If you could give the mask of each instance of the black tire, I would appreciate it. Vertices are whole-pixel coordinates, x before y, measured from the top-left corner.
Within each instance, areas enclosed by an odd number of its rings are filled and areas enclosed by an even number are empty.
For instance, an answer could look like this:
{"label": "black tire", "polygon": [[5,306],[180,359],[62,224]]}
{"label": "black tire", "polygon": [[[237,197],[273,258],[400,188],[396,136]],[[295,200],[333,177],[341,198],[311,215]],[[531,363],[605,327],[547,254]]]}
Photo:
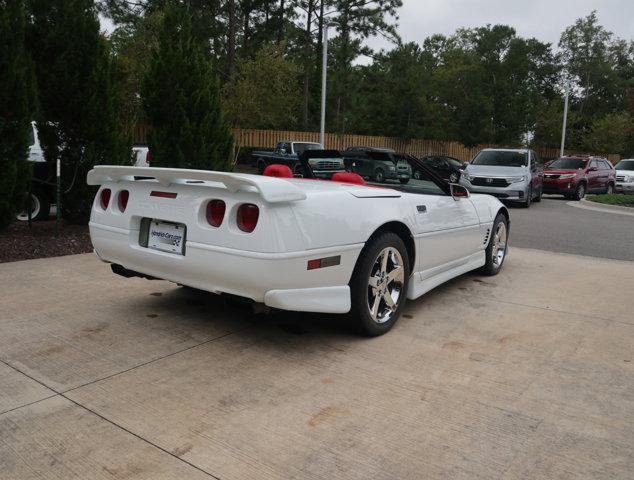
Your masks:
{"label": "black tire", "polygon": [[579,201],[585,197],[586,192],[586,188],[587,188],[585,183],[581,182],[576,188],[573,197],[573,199]]}
{"label": "black tire", "polygon": [[257,170],[259,175],[263,175],[264,171],[266,167],[266,163],[261,159],[259,159],[257,163]]}
{"label": "black tire", "polygon": [[[494,221],[491,231],[488,244],[485,250],[486,262],[484,266],[479,269],[479,272],[486,275],[491,276],[497,275],[501,269],[508,254],[508,222],[506,216],[501,212],[499,212]],[[496,244],[496,240],[500,224],[504,224],[505,239],[505,246],[502,258],[497,257],[497,261],[494,260],[493,250]]]}
{"label": "black tire", "polygon": [[614,192],[614,184],[610,182],[608,184],[606,188],[606,194],[613,194]]}
{"label": "black tire", "polygon": [[378,183],[383,183],[385,180],[385,175],[382,169],[380,169],[380,168],[376,170],[374,176],[374,181],[376,181]]}
{"label": "black tire", "polygon": [[458,173],[454,172],[452,172],[449,176],[448,180],[450,184],[451,183],[458,183],[460,176]]}
{"label": "black tire", "polygon": [[543,187],[540,187],[538,195],[533,199],[533,202],[537,203],[541,202],[543,193]]}
{"label": "black tire", "polygon": [[410,179],[409,178],[407,179],[399,179],[399,182],[402,184],[406,184],[408,183]]}
{"label": "black tire", "polygon": [[[351,296],[351,308],[350,317],[356,330],[366,336],[378,336],[386,333],[392,328],[398,319],[405,305],[410,270],[407,250],[403,241],[399,236],[391,232],[384,232],[370,239],[363,249],[358,259],[350,282]],[[381,274],[376,268],[379,257],[387,249],[396,250],[400,255],[402,262],[402,281],[387,282],[383,281],[379,288],[392,286],[400,292],[397,301],[390,314],[386,313],[389,308],[385,302],[378,292],[375,297],[380,296],[379,303],[379,310],[381,303],[386,312],[382,319],[374,320],[370,308],[371,295],[375,289],[369,285],[371,277],[376,278]],[[395,269],[391,271],[395,273],[398,262],[392,262],[392,253],[387,250],[390,256],[388,261]]]}
{"label": "black tire", "polygon": [[[32,220],[35,221],[47,220],[50,215],[51,201],[49,196],[42,188],[33,188],[31,195],[31,201],[29,202],[31,209]],[[20,221],[28,221],[28,212],[25,205],[23,209],[16,215],[16,219]],[[25,197],[25,204],[27,203],[27,199]]]}

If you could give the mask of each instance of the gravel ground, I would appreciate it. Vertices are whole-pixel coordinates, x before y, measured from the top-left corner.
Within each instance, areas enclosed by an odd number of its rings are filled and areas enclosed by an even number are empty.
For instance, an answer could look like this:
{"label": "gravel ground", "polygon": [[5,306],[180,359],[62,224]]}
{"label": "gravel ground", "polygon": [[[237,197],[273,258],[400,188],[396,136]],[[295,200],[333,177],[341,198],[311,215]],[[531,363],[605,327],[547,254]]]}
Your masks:
{"label": "gravel ground", "polygon": [[26,222],[14,222],[7,231],[0,233],[0,263],[22,260],[91,252],[92,248],[87,225],[72,225],[62,222],[59,237],[55,237],[55,220],[47,220],[49,221],[33,222],[30,230]]}

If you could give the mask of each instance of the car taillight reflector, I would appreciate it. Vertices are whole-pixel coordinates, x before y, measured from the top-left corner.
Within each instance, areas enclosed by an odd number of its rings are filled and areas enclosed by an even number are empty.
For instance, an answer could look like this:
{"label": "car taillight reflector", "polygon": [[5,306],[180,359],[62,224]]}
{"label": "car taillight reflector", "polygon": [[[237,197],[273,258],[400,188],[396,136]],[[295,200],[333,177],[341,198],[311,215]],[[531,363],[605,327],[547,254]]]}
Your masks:
{"label": "car taillight reflector", "polygon": [[109,204],[110,199],[111,195],[111,190],[106,188],[101,191],[100,198],[100,203],[102,210],[106,210]]}
{"label": "car taillight reflector", "polygon": [[214,227],[219,227],[222,223],[226,209],[226,205],[224,201],[215,199],[217,200],[212,200],[207,204],[206,213],[206,217],[209,224]]}
{"label": "car taillight reflector", "polygon": [[118,197],[118,206],[120,211],[123,212],[126,210],[129,198],[129,191],[125,190],[123,190],[119,192]]}
{"label": "car taillight reflector", "polygon": [[242,204],[239,208],[237,214],[237,224],[239,229],[244,232],[250,233],[256,228],[259,216],[259,209],[256,205],[252,204]]}
{"label": "car taillight reflector", "polygon": [[146,162],[147,166],[150,166],[151,164],[151,160],[152,156],[150,150],[148,150],[146,154]]}
{"label": "car taillight reflector", "polygon": [[173,192],[157,191],[151,191],[150,196],[154,197],[165,198],[173,199],[177,197],[177,193]]}

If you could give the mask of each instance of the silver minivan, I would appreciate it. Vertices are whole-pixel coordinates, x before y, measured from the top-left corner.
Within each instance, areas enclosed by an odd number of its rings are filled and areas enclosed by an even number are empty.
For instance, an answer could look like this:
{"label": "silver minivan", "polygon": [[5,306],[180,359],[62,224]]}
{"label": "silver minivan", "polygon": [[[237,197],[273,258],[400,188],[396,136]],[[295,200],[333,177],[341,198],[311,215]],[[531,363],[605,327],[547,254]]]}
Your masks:
{"label": "silver minivan", "polygon": [[533,201],[540,202],[543,188],[542,184],[543,172],[540,159],[534,151],[529,149],[483,149],[476,155],[463,172],[460,179],[460,183],[472,192],[490,194],[504,201],[520,202],[522,206],[528,208]]}

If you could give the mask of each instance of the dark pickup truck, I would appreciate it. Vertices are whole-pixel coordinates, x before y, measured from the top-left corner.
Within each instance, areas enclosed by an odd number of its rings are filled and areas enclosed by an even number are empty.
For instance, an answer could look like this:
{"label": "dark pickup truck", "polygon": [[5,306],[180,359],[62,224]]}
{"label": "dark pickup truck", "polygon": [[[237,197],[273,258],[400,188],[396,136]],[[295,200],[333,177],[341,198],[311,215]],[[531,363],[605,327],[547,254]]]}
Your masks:
{"label": "dark pickup truck", "polygon": [[300,174],[300,167],[299,157],[305,150],[323,150],[323,146],[319,143],[311,142],[287,141],[279,141],[273,151],[253,151],[252,155],[259,174],[263,173],[266,166],[273,164],[281,164],[289,166],[294,174]]}

